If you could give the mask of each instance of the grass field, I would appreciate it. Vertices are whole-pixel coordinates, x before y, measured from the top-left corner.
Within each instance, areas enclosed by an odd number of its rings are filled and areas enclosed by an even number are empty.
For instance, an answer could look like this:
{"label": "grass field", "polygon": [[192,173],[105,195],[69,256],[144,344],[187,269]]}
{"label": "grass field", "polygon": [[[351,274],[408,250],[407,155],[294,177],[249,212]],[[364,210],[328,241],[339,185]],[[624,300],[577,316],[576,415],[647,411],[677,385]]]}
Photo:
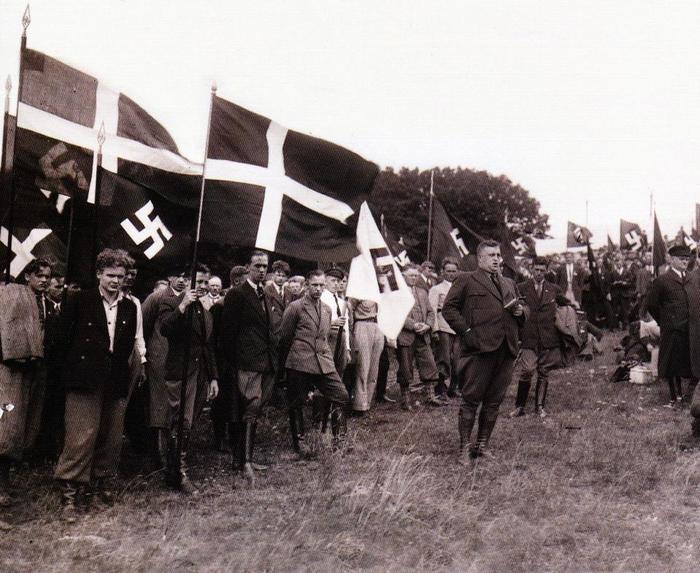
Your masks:
{"label": "grass field", "polygon": [[505,402],[491,444],[498,457],[468,470],[455,464],[457,400],[447,407],[404,413],[394,405],[377,406],[367,417],[349,422],[351,451],[334,452],[319,446],[317,457],[301,463],[291,455],[285,418],[272,410],[259,431],[263,456],[275,462],[251,490],[231,476],[228,456],[202,448],[192,456],[193,480],[202,488],[199,495],[187,499],[163,489],[159,477],[124,476],[119,504],[105,512],[87,515],[74,525],[65,525],[57,518],[59,503],[46,469],[15,475],[22,504],[3,517],[15,527],[0,534],[0,571],[70,571],[405,571],[531,572],[542,571],[696,572],[700,570],[700,454],[681,454],[677,443],[689,431],[688,412],[665,409],[666,392],[659,384],[647,387],[607,382],[613,367],[612,338],[603,357],[553,374],[548,397],[549,418],[542,420],[531,415],[511,420],[506,416],[513,404],[514,384]]}

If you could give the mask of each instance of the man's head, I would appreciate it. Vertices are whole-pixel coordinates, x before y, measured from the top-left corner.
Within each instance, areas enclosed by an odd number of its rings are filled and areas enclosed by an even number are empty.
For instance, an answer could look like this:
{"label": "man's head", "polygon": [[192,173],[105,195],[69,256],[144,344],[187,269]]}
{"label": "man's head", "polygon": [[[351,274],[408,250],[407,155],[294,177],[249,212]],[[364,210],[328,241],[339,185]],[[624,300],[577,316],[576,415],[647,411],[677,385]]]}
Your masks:
{"label": "man's head", "polygon": [[489,273],[497,273],[501,268],[503,260],[501,254],[500,245],[497,241],[491,240],[487,240],[479,243],[477,247],[477,262],[479,268]]}
{"label": "man's head", "polygon": [[130,257],[131,266],[127,270],[122,286],[123,290],[128,290],[132,289],[139,270],[135,267],[135,263],[134,258]]}
{"label": "man's head", "polygon": [[673,269],[683,272],[687,270],[691,256],[691,251],[686,245],[675,245],[668,250],[669,259],[669,263]]}
{"label": "man's head", "polygon": [[307,277],[307,296],[314,300],[318,300],[321,296],[326,284],[326,276],[323,270],[317,269],[310,272]]}
{"label": "man's head", "polygon": [[435,275],[435,265],[430,261],[425,260],[421,265],[420,268],[420,273],[421,273],[425,276],[431,276]]}
{"label": "man's head", "polygon": [[338,293],[339,287],[341,282],[345,276],[344,272],[338,268],[334,267],[325,272],[326,280],[326,289],[330,292],[334,294]]}
{"label": "man's head", "polygon": [[455,258],[447,257],[443,259],[441,267],[441,271],[443,279],[448,282],[453,282],[457,276],[458,272],[458,264]]}
{"label": "man's head", "polygon": [[169,271],[168,276],[168,282],[170,286],[175,292],[179,293],[183,291],[187,285],[188,281],[188,273],[187,269],[181,268],[174,268]]}
{"label": "man's head", "polygon": [[48,287],[52,272],[51,263],[45,259],[34,259],[25,267],[24,276],[27,284],[34,292],[38,294],[46,292]]}
{"label": "man's head", "polygon": [[290,265],[285,261],[281,260],[277,260],[272,264],[271,268],[273,276],[273,280],[276,285],[280,288],[286,282],[291,273]]}
{"label": "man's head", "polygon": [[573,264],[574,262],[574,253],[570,252],[566,252],[565,255],[565,261],[567,265]]}
{"label": "man's head", "polygon": [[195,278],[195,289],[198,297],[205,296],[208,292],[211,275],[210,269],[206,264],[198,263],[196,267]]}
{"label": "man's head", "polygon": [[404,278],[406,282],[409,287],[414,287],[417,283],[420,276],[420,271],[418,267],[414,264],[410,264],[405,267],[403,272]]}
{"label": "man's head", "polygon": [[304,277],[300,276],[294,276],[289,279],[287,284],[287,288],[292,295],[297,296],[302,292],[304,281]]}
{"label": "man's head", "polygon": [[153,290],[154,293],[168,288],[169,284],[169,280],[160,279],[155,282]]}
{"label": "man's head", "polygon": [[544,281],[544,276],[547,270],[547,260],[543,257],[535,257],[532,262],[531,270],[533,279],[538,283]]}
{"label": "man's head", "polygon": [[246,281],[248,273],[248,269],[244,266],[237,265],[232,268],[229,275],[231,287],[234,288],[241,285]]}
{"label": "man's head", "polygon": [[221,293],[222,287],[222,281],[220,277],[216,276],[211,276],[209,280],[208,286],[208,290],[211,295],[215,297]]}
{"label": "man's head", "polygon": [[645,266],[648,266],[652,264],[652,260],[653,260],[651,252],[645,252],[642,257],[642,261]]}
{"label": "man's head", "polygon": [[55,302],[61,302],[62,297],[65,283],[65,278],[61,276],[52,276],[47,289],[47,293],[50,299]]}
{"label": "man's head", "polygon": [[250,256],[248,268],[248,274],[250,281],[256,284],[260,284],[264,282],[267,274],[268,264],[268,255],[261,251],[253,251]]}
{"label": "man's head", "polygon": [[618,253],[614,255],[614,259],[613,259],[616,266],[620,267],[624,266],[624,255],[620,253]]}
{"label": "man's head", "polygon": [[131,259],[126,251],[119,249],[111,249],[107,248],[99,253],[96,260],[96,273],[99,288],[105,293],[116,296],[121,288],[128,269],[131,268],[133,259]]}

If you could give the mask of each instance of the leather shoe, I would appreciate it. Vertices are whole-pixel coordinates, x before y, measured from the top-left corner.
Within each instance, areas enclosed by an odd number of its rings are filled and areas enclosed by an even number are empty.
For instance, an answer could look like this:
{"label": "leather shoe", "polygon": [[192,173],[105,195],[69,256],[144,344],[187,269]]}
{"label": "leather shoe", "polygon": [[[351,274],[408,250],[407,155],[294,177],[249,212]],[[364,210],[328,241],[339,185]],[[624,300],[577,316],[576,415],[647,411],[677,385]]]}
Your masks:
{"label": "leather shoe", "polygon": [[517,406],[511,413],[510,411],[509,417],[512,418],[524,416],[526,414],[525,409],[525,408],[521,406]]}

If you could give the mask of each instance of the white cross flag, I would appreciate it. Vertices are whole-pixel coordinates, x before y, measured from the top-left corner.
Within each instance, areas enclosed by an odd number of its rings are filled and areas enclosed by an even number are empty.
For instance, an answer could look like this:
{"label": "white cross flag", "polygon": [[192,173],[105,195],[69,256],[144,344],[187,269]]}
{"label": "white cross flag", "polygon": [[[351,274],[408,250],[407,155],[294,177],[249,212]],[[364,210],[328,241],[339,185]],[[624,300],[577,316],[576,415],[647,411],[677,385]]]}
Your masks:
{"label": "white cross flag", "polygon": [[[95,250],[93,243],[95,221],[99,221],[97,239],[99,248],[107,246],[127,249],[141,264],[158,256],[160,261],[188,256],[190,239],[195,225],[203,165],[192,162],[180,155],[176,144],[166,129],[142,108],[124,94],[110,89],[96,78],[37,51],[25,50],[23,57],[23,80],[18,113],[14,177],[18,185],[16,227],[30,230],[43,224],[53,230],[59,244],[66,242],[67,217],[74,216],[70,267],[78,279],[84,269],[79,264],[84,258],[88,267]],[[99,133],[105,136],[102,143],[100,205],[95,207],[97,196]],[[79,197],[75,210],[65,207],[72,197]],[[23,260],[20,254],[15,252],[19,265]],[[59,252],[51,254],[62,262]]]}
{"label": "white cross flag", "polygon": [[376,165],[337,145],[287,129],[272,121],[218,97],[213,97],[209,147],[205,168],[205,186],[202,231],[202,239],[222,243],[251,246],[308,260],[344,262],[355,256],[355,215],[363,201],[368,197],[378,170]]}
{"label": "white cross flag", "polygon": [[357,227],[357,248],[361,253],[352,260],[346,293],[348,297],[376,302],[378,306],[377,324],[385,336],[391,339],[397,338],[414,304],[414,298],[385,242],[366,202],[361,207]]}

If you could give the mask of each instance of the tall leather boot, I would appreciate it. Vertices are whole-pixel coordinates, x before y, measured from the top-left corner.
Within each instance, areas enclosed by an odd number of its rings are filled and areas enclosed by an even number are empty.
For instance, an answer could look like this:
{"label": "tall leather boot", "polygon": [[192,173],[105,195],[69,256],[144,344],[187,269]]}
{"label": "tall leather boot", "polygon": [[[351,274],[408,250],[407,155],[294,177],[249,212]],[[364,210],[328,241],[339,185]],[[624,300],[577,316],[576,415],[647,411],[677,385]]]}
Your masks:
{"label": "tall leather boot", "polygon": [[231,439],[232,465],[234,472],[240,472],[243,470],[244,458],[244,443],[245,439],[244,434],[244,425],[239,422],[231,422],[229,426]]}
{"label": "tall leather boot", "polygon": [[9,487],[10,485],[10,477],[11,459],[4,457],[0,457],[0,507],[7,507],[11,506],[13,502]]}
{"label": "tall leather boot", "polygon": [[179,489],[181,475],[178,467],[180,462],[177,452],[177,431],[174,427],[168,434],[168,438],[166,466],[165,479],[166,485],[175,489]]}
{"label": "tall leather boot", "polygon": [[300,453],[300,444],[298,428],[297,426],[298,422],[296,408],[290,408],[288,411],[290,430],[292,445],[294,452],[298,454]]}
{"label": "tall leather boot", "polygon": [[479,418],[479,426],[477,436],[477,442],[474,454],[475,457],[479,457],[494,458],[493,454],[488,449],[488,443],[496,423],[497,414],[488,416],[483,413],[483,405]]}
{"label": "tall leather boot", "polygon": [[528,377],[528,379],[521,378],[518,383],[517,393],[516,398],[516,407],[520,407],[524,408],[526,406],[527,400],[531,385],[531,381]]}
{"label": "tall leather boot", "polygon": [[255,484],[255,473],[252,462],[253,457],[254,443],[255,438],[254,433],[254,422],[246,422],[244,428],[244,442],[243,473],[245,478],[252,488]]}
{"label": "tall leather boot", "polygon": [[429,405],[439,407],[445,404],[440,400],[438,398],[435,393],[434,385],[433,381],[426,381],[425,385],[426,403]]}
{"label": "tall leather boot", "polygon": [[538,375],[538,379],[536,397],[536,408],[537,414],[541,417],[545,417],[546,413],[544,408],[548,387],[548,379]]}
{"label": "tall leather boot", "polygon": [[343,407],[341,404],[333,403],[331,410],[331,428],[333,439],[332,446],[334,450],[339,448],[340,444],[347,432],[345,415],[343,411]]}
{"label": "tall leather boot", "polygon": [[460,449],[458,459],[458,463],[461,465],[467,465],[469,464],[472,453],[471,435],[475,421],[475,412],[470,409],[465,408],[464,404],[460,409],[458,421],[458,428],[460,439]]}
{"label": "tall leather boot", "polygon": [[254,462],[253,455],[256,438],[257,423],[252,423],[252,438],[253,448],[251,451],[251,455],[249,460],[252,466],[255,471],[264,471],[268,469],[268,466]]}
{"label": "tall leather boot", "polygon": [[410,392],[408,388],[401,388],[401,409],[412,412],[413,408],[411,404]]}
{"label": "tall leather boot", "polygon": [[180,467],[179,490],[184,494],[191,495],[197,492],[197,490],[190,480],[188,474],[188,468],[186,460],[190,438],[190,429],[184,429],[183,434],[183,442],[180,454]]}

